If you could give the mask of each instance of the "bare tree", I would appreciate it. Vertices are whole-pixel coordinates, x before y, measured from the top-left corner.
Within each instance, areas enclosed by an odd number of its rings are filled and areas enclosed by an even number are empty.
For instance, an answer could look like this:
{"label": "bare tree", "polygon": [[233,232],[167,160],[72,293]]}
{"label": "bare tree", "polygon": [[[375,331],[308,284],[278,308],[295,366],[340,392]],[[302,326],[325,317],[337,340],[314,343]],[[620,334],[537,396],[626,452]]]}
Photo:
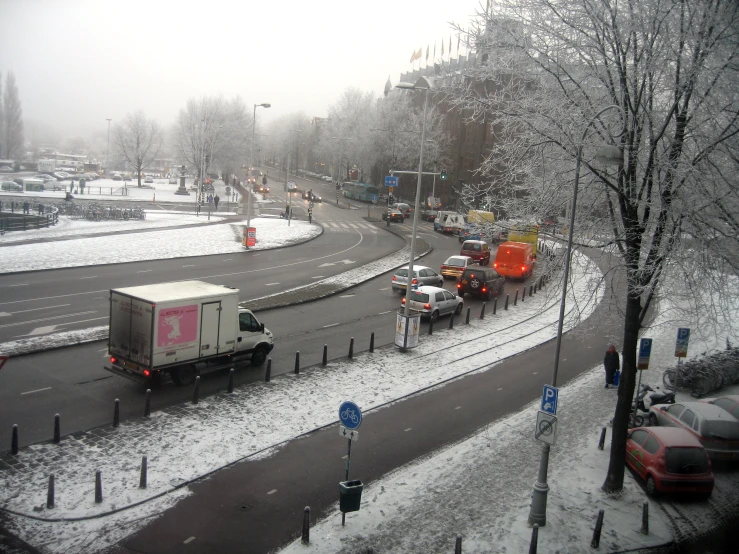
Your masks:
{"label": "bare tree", "polygon": [[[636,378],[637,343],[650,307],[661,296],[666,274],[678,275],[684,291],[713,285],[724,303],[736,298],[736,292],[722,287],[721,272],[738,272],[737,241],[739,99],[736,94],[739,46],[739,5],[734,0],[627,2],[603,0],[498,0],[479,16],[481,32],[466,36],[483,62],[452,90],[458,106],[475,118],[489,117],[496,143],[480,170],[488,181],[467,195],[487,194],[509,215],[542,221],[546,216],[564,214],[570,207],[576,157],[581,161],[580,195],[576,212],[578,233],[608,235],[610,247],[618,253],[618,270],[626,279],[625,291],[618,301],[623,319],[623,370],[614,417],[609,469],[602,488],[609,493],[623,488],[626,437]],[[621,161],[616,169],[601,166],[596,155],[603,145],[619,148]],[[720,263],[701,263],[707,256]]]}
{"label": "bare tree", "polygon": [[163,134],[159,125],[155,120],[147,118],[142,111],[137,111],[126,116],[121,124],[116,125],[114,132],[114,143],[121,157],[137,172],[137,186],[141,188],[141,172],[150,165],[158,155],[163,142]]}
{"label": "bare tree", "polygon": [[24,138],[22,110],[15,78],[13,72],[8,72],[6,79],[6,83],[3,98],[3,126],[2,131],[3,150],[2,155],[6,158],[10,158],[24,154],[23,150],[24,142]]}

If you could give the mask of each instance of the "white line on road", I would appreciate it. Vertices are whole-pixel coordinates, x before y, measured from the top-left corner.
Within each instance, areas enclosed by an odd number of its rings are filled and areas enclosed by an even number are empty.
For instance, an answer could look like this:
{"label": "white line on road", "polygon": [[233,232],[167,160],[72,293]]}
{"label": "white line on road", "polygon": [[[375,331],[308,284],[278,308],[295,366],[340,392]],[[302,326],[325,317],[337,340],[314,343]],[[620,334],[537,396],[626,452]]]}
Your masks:
{"label": "white line on road", "polygon": [[6,285],[9,287],[17,287],[28,286],[28,283],[26,283],[22,284]]}
{"label": "white line on road", "polygon": [[281,284],[278,282],[274,282],[276,283],[268,283],[263,286],[272,286]]}
{"label": "white line on road", "polygon": [[97,278],[97,276],[82,276],[84,277],[80,277],[80,279],[90,279]]}
{"label": "white line on road", "polygon": [[326,276],[318,275],[320,276],[316,276],[310,277],[313,279],[318,279],[323,278]]}
{"label": "white line on road", "polygon": [[139,270],[141,271],[137,271],[137,273],[145,273],[153,271],[154,270]]}
{"label": "white line on road", "polygon": [[228,259],[224,259],[223,261],[231,261],[234,259],[230,258],[226,258]]}
{"label": "white line on road", "polygon": [[337,326],[341,323],[334,323],[336,324],[332,324],[323,326],[323,328],[328,328],[336,326]]}
{"label": "white line on road", "polygon": [[24,321],[25,322],[19,322],[0,325],[0,328],[2,328],[21,325],[31,323],[43,322],[67,317],[71,317],[81,315],[96,313],[96,309],[92,311],[89,311],[49,317],[40,319]]}
{"label": "white line on road", "polygon": [[21,395],[25,395],[43,391],[52,389],[50,388],[52,387],[47,387],[43,388],[30,391],[28,391],[20,393]]}
{"label": "white line on road", "polygon": [[462,406],[458,406],[453,409],[458,410],[462,408]]}
{"label": "white line on road", "polygon": [[181,266],[183,268],[191,267],[195,267],[195,264],[190,264]]}
{"label": "white line on road", "polygon": [[36,311],[40,310],[56,308],[61,307],[66,307],[71,305],[69,304],[65,304],[63,305],[58,305],[39,308],[25,310],[14,312],[6,312],[0,313],[0,316],[5,315],[11,315],[29,312],[32,311]]}
{"label": "white line on road", "polygon": [[350,294],[348,295],[341,295],[338,297],[343,298],[349,298],[355,296],[355,294]]}
{"label": "white line on road", "polygon": [[277,489],[273,489],[269,491],[266,493],[269,495],[271,495],[277,492]]}
{"label": "white line on road", "polygon": [[196,537],[194,536],[192,536],[190,537],[184,541],[183,542],[184,544],[188,544],[196,539]]}
{"label": "white line on road", "polygon": [[385,287],[383,288],[378,289],[382,291],[388,290],[391,288],[389,287]]}
{"label": "white line on road", "polygon": [[403,431],[406,432],[407,432],[411,430],[413,428],[408,428]]}
{"label": "white line on road", "polygon": [[392,312],[394,310],[388,310],[390,311],[381,312],[377,315],[384,315]]}

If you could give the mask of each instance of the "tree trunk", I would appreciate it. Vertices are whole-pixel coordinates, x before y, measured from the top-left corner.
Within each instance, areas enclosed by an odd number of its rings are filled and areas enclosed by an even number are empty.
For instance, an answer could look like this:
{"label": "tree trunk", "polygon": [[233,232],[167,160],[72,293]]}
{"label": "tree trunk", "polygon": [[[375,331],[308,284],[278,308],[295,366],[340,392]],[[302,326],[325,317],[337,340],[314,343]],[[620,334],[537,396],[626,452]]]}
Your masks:
{"label": "tree trunk", "polygon": [[632,405],[636,380],[637,343],[639,339],[641,303],[639,295],[632,290],[635,286],[629,278],[629,289],[626,306],[622,358],[621,378],[618,390],[617,403],[613,420],[612,439],[608,472],[602,488],[606,493],[614,493],[622,490],[625,467],[626,443],[626,437],[628,430],[628,420]]}

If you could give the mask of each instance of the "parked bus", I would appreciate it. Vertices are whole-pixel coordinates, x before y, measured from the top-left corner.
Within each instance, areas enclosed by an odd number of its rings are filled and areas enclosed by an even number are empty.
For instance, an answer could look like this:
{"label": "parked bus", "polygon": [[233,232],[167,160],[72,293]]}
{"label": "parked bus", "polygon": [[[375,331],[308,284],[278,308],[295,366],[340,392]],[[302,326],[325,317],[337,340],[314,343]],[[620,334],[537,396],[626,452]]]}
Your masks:
{"label": "parked bus", "polygon": [[378,202],[380,191],[377,186],[369,184],[357,182],[345,182],[343,185],[343,193],[345,197],[366,202]]}

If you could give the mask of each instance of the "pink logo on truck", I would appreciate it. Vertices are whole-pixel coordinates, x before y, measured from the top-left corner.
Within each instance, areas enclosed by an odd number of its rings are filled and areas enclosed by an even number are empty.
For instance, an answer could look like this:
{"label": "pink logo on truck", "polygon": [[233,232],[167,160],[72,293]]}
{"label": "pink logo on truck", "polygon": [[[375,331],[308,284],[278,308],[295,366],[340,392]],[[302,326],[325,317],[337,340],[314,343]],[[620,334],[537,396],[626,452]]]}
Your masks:
{"label": "pink logo on truck", "polygon": [[198,309],[198,305],[191,305],[159,310],[158,329],[158,334],[157,347],[177,345],[194,341],[197,337]]}

